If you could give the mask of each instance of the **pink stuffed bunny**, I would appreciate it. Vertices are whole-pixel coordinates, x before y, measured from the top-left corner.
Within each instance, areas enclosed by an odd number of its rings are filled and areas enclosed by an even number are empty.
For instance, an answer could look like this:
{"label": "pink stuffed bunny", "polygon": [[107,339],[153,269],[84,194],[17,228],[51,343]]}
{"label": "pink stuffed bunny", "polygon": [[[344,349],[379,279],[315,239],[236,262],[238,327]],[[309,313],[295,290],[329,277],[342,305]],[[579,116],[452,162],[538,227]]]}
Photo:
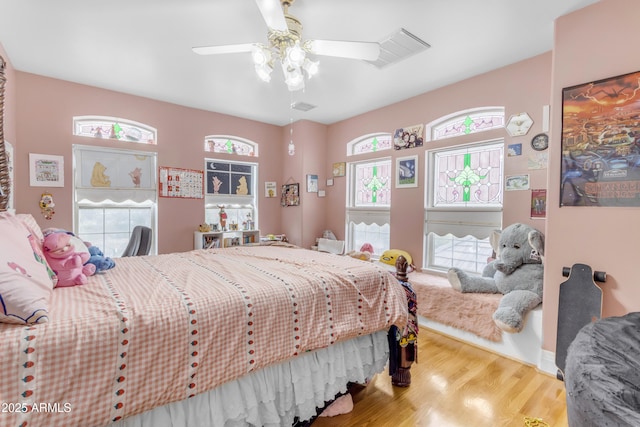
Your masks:
{"label": "pink stuffed bunny", "polygon": [[51,268],[56,274],[58,278],[57,287],[65,287],[86,284],[88,280],[87,277],[95,273],[95,265],[91,264],[82,265],[89,260],[89,254],[86,252],[77,252],[71,241],[71,236],[65,233],[51,233],[45,237],[43,244],[44,254]]}

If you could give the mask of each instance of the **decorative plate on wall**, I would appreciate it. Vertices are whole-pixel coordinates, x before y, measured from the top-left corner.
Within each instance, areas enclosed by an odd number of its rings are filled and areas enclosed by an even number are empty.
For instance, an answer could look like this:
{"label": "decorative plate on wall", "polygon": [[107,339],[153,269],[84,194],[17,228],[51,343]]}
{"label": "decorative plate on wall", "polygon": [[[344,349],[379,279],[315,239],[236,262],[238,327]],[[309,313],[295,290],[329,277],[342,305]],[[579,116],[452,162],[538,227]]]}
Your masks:
{"label": "decorative plate on wall", "polygon": [[541,133],[534,136],[531,141],[531,145],[534,150],[538,151],[542,151],[548,148],[549,139],[548,135],[544,133]]}
{"label": "decorative plate on wall", "polygon": [[520,113],[511,116],[508,121],[506,127],[507,131],[510,136],[519,136],[526,135],[533,123],[533,121],[527,113]]}

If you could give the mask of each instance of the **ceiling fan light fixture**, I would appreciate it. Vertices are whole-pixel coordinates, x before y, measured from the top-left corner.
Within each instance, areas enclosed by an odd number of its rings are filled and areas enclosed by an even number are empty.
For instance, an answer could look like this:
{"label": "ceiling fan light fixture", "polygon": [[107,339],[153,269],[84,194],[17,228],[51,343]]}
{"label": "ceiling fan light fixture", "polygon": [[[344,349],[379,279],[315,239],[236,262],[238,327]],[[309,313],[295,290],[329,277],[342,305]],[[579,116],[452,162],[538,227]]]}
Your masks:
{"label": "ceiling fan light fixture", "polygon": [[262,81],[266,82],[270,82],[271,78],[271,74],[273,70],[272,66],[269,65],[271,64],[263,64],[261,65],[256,65],[255,68],[257,74]]}
{"label": "ceiling fan light fixture", "polygon": [[283,60],[285,64],[289,67],[294,68],[300,68],[304,63],[306,55],[304,51],[297,40],[294,44],[286,48],[285,58]]}
{"label": "ceiling fan light fixture", "polygon": [[259,66],[267,64],[271,61],[271,51],[263,45],[257,44],[252,50],[252,58],[256,66]]}
{"label": "ceiling fan light fixture", "polygon": [[307,74],[309,78],[310,78],[317,74],[319,69],[319,61],[313,61],[308,58],[306,58],[303,65],[303,68]]}
{"label": "ceiling fan light fixture", "polygon": [[285,83],[287,84],[289,91],[295,91],[299,90],[304,89],[305,86],[303,73],[300,68],[289,68],[284,65],[282,66],[285,79]]}
{"label": "ceiling fan light fixture", "polygon": [[205,46],[192,48],[196,54],[207,55],[246,52],[251,52],[256,72],[262,81],[269,82],[271,78],[271,74],[276,62],[280,62],[289,91],[295,91],[304,89],[305,85],[304,79],[313,77],[318,72],[319,62],[307,58],[308,53],[315,59],[315,55],[371,61],[376,60],[380,54],[380,44],[376,42],[342,41],[330,40],[303,40],[302,35],[303,26],[300,20],[287,12],[289,8],[296,0],[255,0],[268,29],[268,45],[257,43],[251,43],[217,46]]}

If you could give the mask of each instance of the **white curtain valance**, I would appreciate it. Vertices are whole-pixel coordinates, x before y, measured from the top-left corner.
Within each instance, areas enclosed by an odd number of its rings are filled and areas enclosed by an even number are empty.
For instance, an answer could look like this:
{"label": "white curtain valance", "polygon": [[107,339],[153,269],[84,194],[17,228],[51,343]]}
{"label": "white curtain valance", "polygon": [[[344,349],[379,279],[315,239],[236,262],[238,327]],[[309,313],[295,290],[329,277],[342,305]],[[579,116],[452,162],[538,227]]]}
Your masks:
{"label": "white curtain valance", "polygon": [[99,203],[110,201],[116,203],[132,202],[136,203],[153,202],[156,200],[156,191],[149,189],[138,189],[124,188],[120,189],[114,188],[106,188],[102,189],[90,188],[76,188],[76,201],[80,203],[84,202]]}
{"label": "white curtain valance", "polygon": [[470,235],[480,239],[488,238],[494,230],[500,230],[502,225],[502,211],[497,210],[493,211],[434,211],[430,210],[426,212],[426,220],[427,232],[443,236],[449,233],[460,238]]}
{"label": "white curtain valance", "polygon": [[387,210],[362,210],[348,209],[347,212],[347,222],[358,224],[363,223],[368,225],[375,224],[382,226],[390,223],[390,212]]}

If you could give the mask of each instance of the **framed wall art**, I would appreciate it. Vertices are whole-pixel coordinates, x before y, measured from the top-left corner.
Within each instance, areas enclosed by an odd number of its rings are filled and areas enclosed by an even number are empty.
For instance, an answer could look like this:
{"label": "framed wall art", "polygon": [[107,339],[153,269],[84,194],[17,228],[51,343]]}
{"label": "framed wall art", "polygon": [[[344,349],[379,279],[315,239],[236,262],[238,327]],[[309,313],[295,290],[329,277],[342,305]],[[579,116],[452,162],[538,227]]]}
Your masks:
{"label": "framed wall art", "polygon": [[266,182],[265,183],[265,197],[268,198],[273,198],[277,197],[277,186],[276,182],[272,181],[268,181]]}
{"label": "framed wall art", "polygon": [[334,177],[340,177],[345,176],[346,170],[346,162],[336,162],[338,163],[333,163],[332,168],[332,173]]}
{"label": "framed wall art", "polygon": [[299,183],[294,183],[292,184],[286,184],[282,186],[281,191],[281,206],[285,207],[292,206],[298,206],[300,202],[299,191]]}
{"label": "framed wall art", "polygon": [[638,119],[640,112],[640,71],[564,88],[562,95],[562,118],[560,206],[610,206],[631,207],[640,206],[640,148],[637,143],[640,130]]}
{"label": "framed wall art", "polygon": [[30,186],[37,187],[64,187],[64,156],[49,155],[30,153],[29,156]]}
{"label": "framed wall art", "polygon": [[317,193],[318,191],[318,175],[307,175],[307,192],[313,192]]}
{"label": "framed wall art", "polygon": [[395,188],[409,188],[418,186],[418,155],[402,157],[396,159],[396,179]]}

